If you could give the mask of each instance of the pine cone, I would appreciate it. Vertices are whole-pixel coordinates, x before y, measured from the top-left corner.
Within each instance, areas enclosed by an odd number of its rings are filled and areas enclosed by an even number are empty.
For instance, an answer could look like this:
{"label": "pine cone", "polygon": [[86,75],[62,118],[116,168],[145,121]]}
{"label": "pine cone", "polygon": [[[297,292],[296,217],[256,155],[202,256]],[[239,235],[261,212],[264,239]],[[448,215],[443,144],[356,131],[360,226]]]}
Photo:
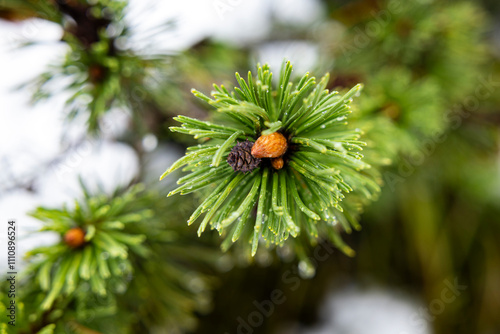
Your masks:
{"label": "pine cone", "polygon": [[232,167],[234,171],[248,172],[251,171],[259,166],[261,162],[261,158],[256,158],[252,156],[251,151],[254,144],[253,142],[246,140],[245,142],[237,143],[232,149],[228,156],[227,160],[228,164]]}

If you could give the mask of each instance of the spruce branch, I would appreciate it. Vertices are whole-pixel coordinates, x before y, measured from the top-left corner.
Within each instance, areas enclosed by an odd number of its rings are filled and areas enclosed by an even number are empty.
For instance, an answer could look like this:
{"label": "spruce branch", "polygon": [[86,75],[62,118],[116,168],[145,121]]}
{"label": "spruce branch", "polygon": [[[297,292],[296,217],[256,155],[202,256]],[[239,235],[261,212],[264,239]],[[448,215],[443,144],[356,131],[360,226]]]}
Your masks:
{"label": "spruce branch", "polygon": [[[186,154],[165,171],[160,180],[179,168],[190,173],[178,180],[179,187],[169,193],[169,195],[206,191],[207,195],[188,220],[188,224],[192,224],[204,214],[198,229],[199,236],[210,226],[225,238],[221,249],[226,250],[239,239],[243,239],[251,245],[251,256],[255,255],[261,237],[268,246],[274,245],[283,246],[290,235],[295,238],[302,232],[309,234],[313,241],[319,237],[327,237],[348,254],[353,254],[350,249],[340,241],[339,230],[331,225],[339,221],[353,221],[345,217],[355,216],[355,211],[343,213],[352,209],[345,197],[351,192],[366,200],[379,191],[379,185],[367,170],[371,166],[362,160],[361,150],[365,143],[359,140],[362,131],[350,129],[347,125],[346,118],[351,112],[349,105],[363,87],[359,84],[344,94],[327,91],[328,74],[318,82],[307,73],[296,83],[291,82],[292,64],[284,61],[277,85],[273,85],[273,74],[267,65],[259,66],[255,78],[250,71],[246,81],[237,72],[236,77],[239,86],[230,91],[223,85],[215,85],[210,97],[194,89],[193,94],[216,108],[215,122],[202,121],[184,116],[176,117],[182,127],[171,127],[172,131],[189,134],[203,141],[200,145],[189,147]],[[255,165],[241,145],[246,142],[254,142],[251,153],[254,158],[262,160]],[[317,236],[318,226],[329,226],[329,232]],[[235,169],[234,161],[244,165]],[[350,226],[343,226],[344,231],[350,231]],[[351,223],[355,228],[359,228],[358,223]],[[265,153],[262,157],[257,151]]]}

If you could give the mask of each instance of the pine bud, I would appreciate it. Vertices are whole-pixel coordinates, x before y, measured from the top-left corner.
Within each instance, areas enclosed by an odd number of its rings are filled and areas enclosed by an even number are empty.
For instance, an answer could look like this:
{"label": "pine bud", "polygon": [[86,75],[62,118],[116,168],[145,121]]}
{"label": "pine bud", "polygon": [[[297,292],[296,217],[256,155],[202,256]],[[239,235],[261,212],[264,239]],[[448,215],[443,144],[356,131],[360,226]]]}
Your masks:
{"label": "pine bud", "polygon": [[228,164],[232,167],[234,171],[238,171],[245,172],[251,171],[259,166],[262,160],[251,155],[251,151],[254,144],[253,142],[247,140],[247,141],[236,144],[232,149],[228,156],[227,160]]}
{"label": "pine bud", "polygon": [[271,159],[271,163],[274,169],[278,170],[282,169],[284,165],[284,161],[282,157],[277,157],[279,158],[273,158]]}
{"label": "pine bud", "polygon": [[72,228],[65,233],[64,237],[64,241],[69,247],[73,248],[77,248],[83,245],[85,241],[84,238],[85,238],[85,234],[84,230],[79,227],[74,227],[76,228]]}
{"label": "pine bud", "polygon": [[89,78],[92,83],[99,83],[103,82],[108,72],[108,69],[101,65],[97,64],[93,64],[88,67]]}
{"label": "pine bud", "polygon": [[259,137],[253,146],[251,150],[251,154],[256,158],[277,158],[282,156],[287,150],[288,146],[286,138],[282,134],[278,132],[274,132],[274,133],[267,135]]}

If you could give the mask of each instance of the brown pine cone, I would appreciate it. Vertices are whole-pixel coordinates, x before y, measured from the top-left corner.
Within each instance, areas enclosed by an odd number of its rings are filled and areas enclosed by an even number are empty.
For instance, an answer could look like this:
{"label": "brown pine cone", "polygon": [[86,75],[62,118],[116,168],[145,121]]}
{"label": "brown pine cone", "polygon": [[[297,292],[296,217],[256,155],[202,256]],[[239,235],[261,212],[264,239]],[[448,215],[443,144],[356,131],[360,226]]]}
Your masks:
{"label": "brown pine cone", "polygon": [[252,156],[251,151],[254,144],[253,142],[246,140],[245,142],[237,143],[232,149],[227,159],[228,164],[232,167],[234,171],[248,172],[251,171],[259,166],[261,162],[261,158],[256,158]]}

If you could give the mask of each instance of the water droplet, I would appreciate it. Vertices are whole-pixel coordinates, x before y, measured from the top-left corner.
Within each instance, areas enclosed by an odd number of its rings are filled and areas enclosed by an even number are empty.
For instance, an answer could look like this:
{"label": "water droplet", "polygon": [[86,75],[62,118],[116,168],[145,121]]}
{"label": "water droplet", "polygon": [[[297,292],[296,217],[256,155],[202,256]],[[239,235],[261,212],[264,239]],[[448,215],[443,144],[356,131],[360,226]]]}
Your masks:
{"label": "water droplet", "polygon": [[314,277],[316,270],[312,263],[308,261],[300,261],[298,266],[299,272],[300,277],[304,279],[309,279],[313,277]]}
{"label": "water droplet", "polygon": [[257,263],[262,266],[264,267],[268,266],[272,264],[273,257],[271,255],[268,251],[263,250],[263,251],[257,253],[255,258]]}
{"label": "water droplet", "polygon": [[224,254],[217,260],[215,265],[220,272],[226,272],[232,269],[234,265],[233,259],[228,255],[226,254]]}
{"label": "water droplet", "polygon": [[206,288],[205,283],[200,277],[195,276],[192,274],[188,274],[186,278],[186,283],[188,287],[192,292],[197,293],[201,293]]}
{"label": "water droplet", "polygon": [[146,152],[150,152],[154,150],[157,146],[158,145],[158,141],[157,137],[153,134],[148,134],[144,136],[142,140],[142,146]]}
{"label": "water droplet", "polygon": [[338,224],[338,220],[336,216],[333,216],[331,220],[327,221],[328,224],[332,226],[336,226]]}
{"label": "water droplet", "polygon": [[90,290],[90,286],[89,283],[84,282],[84,284],[83,282],[80,286],[80,290],[83,292],[89,291]]}
{"label": "water droplet", "polygon": [[278,255],[283,261],[288,262],[292,261],[294,257],[294,253],[292,249],[289,245],[284,245],[282,246],[277,248],[276,250]]}

